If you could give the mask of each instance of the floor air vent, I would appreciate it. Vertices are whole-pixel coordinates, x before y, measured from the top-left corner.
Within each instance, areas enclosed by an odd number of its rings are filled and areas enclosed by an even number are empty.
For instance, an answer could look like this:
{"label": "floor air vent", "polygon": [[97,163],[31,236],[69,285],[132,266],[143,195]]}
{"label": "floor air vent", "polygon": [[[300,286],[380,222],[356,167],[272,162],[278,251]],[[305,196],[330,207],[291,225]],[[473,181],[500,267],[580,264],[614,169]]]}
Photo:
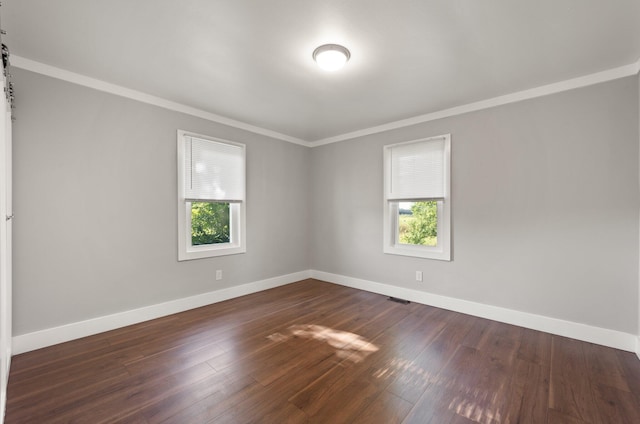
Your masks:
{"label": "floor air vent", "polygon": [[405,305],[410,303],[410,301],[403,299],[393,297],[389,297],[388,300],[402,304],[404,304]]}

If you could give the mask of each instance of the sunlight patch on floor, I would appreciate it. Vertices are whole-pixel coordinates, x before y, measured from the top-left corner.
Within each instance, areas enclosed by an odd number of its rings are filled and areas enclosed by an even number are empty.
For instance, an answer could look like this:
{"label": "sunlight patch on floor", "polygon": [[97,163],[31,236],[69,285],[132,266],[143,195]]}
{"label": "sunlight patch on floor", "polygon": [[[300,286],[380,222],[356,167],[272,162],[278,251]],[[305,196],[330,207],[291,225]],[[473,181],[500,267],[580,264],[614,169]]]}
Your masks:
{"label": "sunlight patch on floor", "polygon": [[335,349],[335,354],[341,359],[345,359],[357,363],[362,361],[369,355],[379,350],[377,346],[358,334],[334,329],[324,326],[312,324],[292,325],[283,333],[278,332],[270,335],[266,338],[274,342],[281,343],[293,338],[303,338],[316,340],[325,343]]}

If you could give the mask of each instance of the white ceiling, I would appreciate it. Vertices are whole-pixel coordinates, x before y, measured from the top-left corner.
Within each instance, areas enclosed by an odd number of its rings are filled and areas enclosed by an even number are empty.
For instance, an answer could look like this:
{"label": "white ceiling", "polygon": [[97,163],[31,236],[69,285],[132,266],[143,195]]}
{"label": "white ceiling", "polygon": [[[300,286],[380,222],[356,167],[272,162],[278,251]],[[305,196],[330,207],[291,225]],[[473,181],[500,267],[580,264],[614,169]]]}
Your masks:
{"label": "white ceiling", "polygon": [[[126,87],[306,141],[316,141],[383,124],[634,63],[640,58],[640,0],[218,0],[4,0],[0,11],[7,34],[3,39],[14,55]],[[311,57],[314,48],[325,43],[344,44],[353,54],[345,69],[337,73],[326,73],[317,68]]]}

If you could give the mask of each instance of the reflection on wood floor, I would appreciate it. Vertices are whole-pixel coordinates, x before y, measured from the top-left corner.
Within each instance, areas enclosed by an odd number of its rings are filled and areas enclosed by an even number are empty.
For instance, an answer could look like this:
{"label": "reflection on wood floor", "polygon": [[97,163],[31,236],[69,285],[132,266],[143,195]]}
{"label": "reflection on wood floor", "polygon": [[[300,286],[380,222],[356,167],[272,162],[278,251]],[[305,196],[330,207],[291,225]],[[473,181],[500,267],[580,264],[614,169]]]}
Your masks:
{"label": "reflection on wood floor", "polygon": [[413,303],[404,306],[379,295],[314,280],[304,281],[13,357],[9,384],[6,423],[256,423],[640,423],[640,362],[634,354]]}

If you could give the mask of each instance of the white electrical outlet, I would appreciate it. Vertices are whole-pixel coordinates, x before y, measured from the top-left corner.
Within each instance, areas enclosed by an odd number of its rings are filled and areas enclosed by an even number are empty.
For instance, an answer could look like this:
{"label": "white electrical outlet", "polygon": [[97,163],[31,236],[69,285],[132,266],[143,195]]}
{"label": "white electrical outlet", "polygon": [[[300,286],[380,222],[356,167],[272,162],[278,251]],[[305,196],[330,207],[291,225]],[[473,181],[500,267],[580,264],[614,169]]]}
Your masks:
{"label": "white electrical outlet", "polygon": [[423,275],[422,271],[416,271],[416,281],[422,282],[423,280]]}
{"label": "white electrical outlet", "polygon": [[216,270],[216,280],[221,280],[222,278],[222,270]]}

